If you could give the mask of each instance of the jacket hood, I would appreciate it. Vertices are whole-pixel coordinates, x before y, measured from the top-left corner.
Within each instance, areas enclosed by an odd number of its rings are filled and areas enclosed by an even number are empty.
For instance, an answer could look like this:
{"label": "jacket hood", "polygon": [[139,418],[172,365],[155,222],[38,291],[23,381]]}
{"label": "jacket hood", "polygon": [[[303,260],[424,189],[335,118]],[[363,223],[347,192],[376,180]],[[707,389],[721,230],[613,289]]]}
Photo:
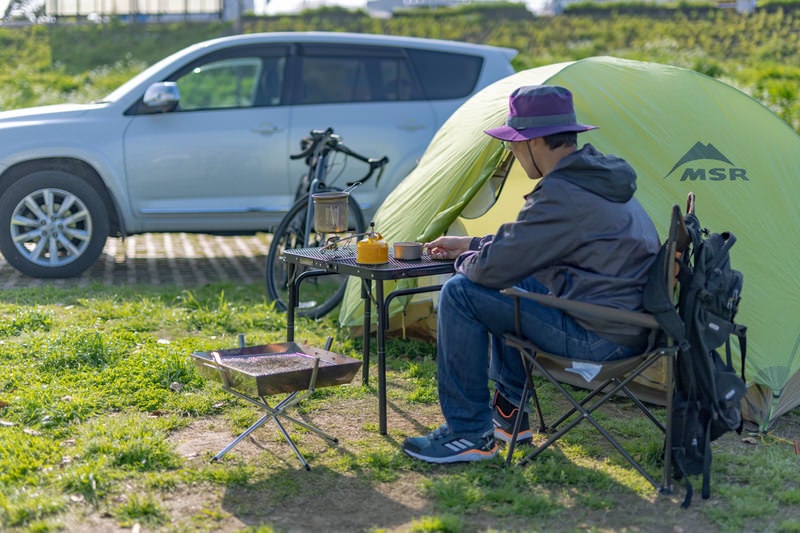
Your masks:
{"label": "jacket hood", "polygon": [[636,174],[633,168],[623,159],[613,155],[604,155],[590,144],[586,144],[580,149],[567,156],[560,161],[547,177],[563,179],[612,201],[623,203],[631,199],[636,191]]}

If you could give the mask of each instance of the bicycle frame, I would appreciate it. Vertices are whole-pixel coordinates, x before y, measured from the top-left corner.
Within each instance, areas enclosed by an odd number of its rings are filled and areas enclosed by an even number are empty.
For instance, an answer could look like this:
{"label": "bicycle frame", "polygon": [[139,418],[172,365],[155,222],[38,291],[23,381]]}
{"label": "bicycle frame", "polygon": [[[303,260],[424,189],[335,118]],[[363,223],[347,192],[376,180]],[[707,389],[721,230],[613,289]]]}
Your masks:
{"label": "bicycle frame", "polygon": [[[346,183],[348,192],[368,180],[379,170],[378,181],[389,158],[371,159],[354,152],[342,143],[340,137],[334,134],[332,127],[325,130],[312,130],[310,138],[302,140],[302,153],[290,155],[291,160],[305,158],[309,170],[307,176],[298,188],[300,194],[274,231],[267,258],[266,274],[267,294],[279,309],[287,309],[288,271],[280,256],[286,248],[337,247],[341,241],[359,236],[366,228],[360,206],[354,198],[347,197],[347,208],[351,219],[348,226],[356,229],[348,236],[326,237],[325,232],[317,232],[314,226],[314,209],[313,195],[322,192],[343,190],[326,183],[333,152],[338,152],[367,164],[370,168],[362,178]],[[346,276],[321,276],[308,299],[297,302],[299,315],[318,319],[335,307],[343,297],[346,284]]]}
{"label": "bicycle frame", "polygon": [[309,200],[306,214],[304,230],[304,239],[303,244],[306,248],[310,243],[310,237],[314,212],[313,195],[319,192],[324,184],[324,180],[327,173],[326,167],[330,151],[325,149],[324,144],[319,157],[315,157],[315,164],[313,168],[313,177],[310,183],[308,192]]}

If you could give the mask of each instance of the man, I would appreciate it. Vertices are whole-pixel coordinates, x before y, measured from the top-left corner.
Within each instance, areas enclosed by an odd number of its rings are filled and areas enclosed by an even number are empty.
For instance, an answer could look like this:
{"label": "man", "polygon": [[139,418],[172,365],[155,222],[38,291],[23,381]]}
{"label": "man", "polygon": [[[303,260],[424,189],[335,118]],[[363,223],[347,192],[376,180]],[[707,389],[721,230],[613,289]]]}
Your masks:
{"label": "man", "polygon": [[[648,269],[659,248],[659,238],[651,220],[634,196],[636,175],[630,164],[613,155],[603,155],[588,143],[578,150],[577,133],[597,128],[576,122],[571,92],[559,86],[527,86],[511,93],[506,125],[484,132],[506,143],[530,179],[543,178],[527,196],[516,221],[503,224],[494,235],[483,237],[443,236],[425,245],[431,257],[455,259],[456,274],[442,287],[438,316],[437,355],[439,400],[446,423],[428,435],[406,439],[402,449],[411,456],[434,464],[488,459],[497,454],[496,438],[509,443],[525,379],[519,352],[503,344],[502,335],[514,330],[514,302],[498,290],[515,285],[527,290],[634,311],[642,310],[642,292]],[[598,361],[629,357],[640,352],[647,340],[642,329],[591,323],[574,318],[558,310],[522,300],[522,333],[546,351],[569,357]],[[518,443],[532,440],[527,416],[524,412]],[[496,382],[494,400],[490,406],[488,380]],[[491,340],[491,358],[486,365]]]}

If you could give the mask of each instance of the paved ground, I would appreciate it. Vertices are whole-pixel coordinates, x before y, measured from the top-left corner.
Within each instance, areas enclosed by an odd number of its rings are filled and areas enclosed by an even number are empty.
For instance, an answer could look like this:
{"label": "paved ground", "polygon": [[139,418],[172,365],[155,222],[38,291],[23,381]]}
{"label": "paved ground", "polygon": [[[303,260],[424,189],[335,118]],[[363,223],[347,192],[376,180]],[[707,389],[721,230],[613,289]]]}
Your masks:
{"label": "paved ground", "polygon": [[265,264],[269,243],[269,234],[240,237],[225,237],[179,233],[175,234],[147,234],[119,239],[109,239],[103,253],[94,265],[78,278],[46,280],[28,277],[15,270],[0,256],[0,285],[3,289],[27,287],[53,286],[58,287],[86,286],[98,280],[107,286],[133,284],[167,284],[181,286],[196,286],[219,281],[235,281],[248,284],[263,281]]}

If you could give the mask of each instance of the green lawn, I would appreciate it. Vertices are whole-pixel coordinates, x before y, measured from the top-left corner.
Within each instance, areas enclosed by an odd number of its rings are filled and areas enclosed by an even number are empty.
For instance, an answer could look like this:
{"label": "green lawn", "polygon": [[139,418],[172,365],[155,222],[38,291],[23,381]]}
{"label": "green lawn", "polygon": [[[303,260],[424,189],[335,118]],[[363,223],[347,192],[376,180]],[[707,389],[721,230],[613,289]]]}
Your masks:
{"label": "green lawn", "polygon": [[[191,352],[237,347],[240,332],[249,346],[285,341],[285,316],[267,305],[261,285],[214,284],[190,290],[151,286],[16,289],[3,292],[0,310],[0,528],[15,531],[59,531],[118,530],[139,525],[147,531],[701,531],[800,531],[800,493],[796,481],[798,459],[794,445],[800,423],[797,412],[782,417],[770,435],[728,435],[715,444],[711,500],[705,502],[696,495],[691,509],[681,510],[682,486],[671,496],[659,496],[586,425],[528,467],[506,467],[501,458],[479,464],[436,466],[415,462],[400,451],[399,442],[439,424],[433,345],[420,341],[393,339],[388,343],[389,435],[378,434],[375,371],[368,386],[361,386],[360,373],[350,385],[322,388],[291,413],[340,439],[336,446],[291,423],[286,426],[313,468],[306,472],[270,421],[216,462],[210,459],[264,413],[197,374]],[[623,402],[614,402],[604,420],[630,437],[636,456],[657,476],[661,438]],[[330,335],[334,351],[360,359],[360,341],[328,320],[299,322],[297,339],[321,347]],[[545,387],[543,398],[547,410],[556,400]]]}

